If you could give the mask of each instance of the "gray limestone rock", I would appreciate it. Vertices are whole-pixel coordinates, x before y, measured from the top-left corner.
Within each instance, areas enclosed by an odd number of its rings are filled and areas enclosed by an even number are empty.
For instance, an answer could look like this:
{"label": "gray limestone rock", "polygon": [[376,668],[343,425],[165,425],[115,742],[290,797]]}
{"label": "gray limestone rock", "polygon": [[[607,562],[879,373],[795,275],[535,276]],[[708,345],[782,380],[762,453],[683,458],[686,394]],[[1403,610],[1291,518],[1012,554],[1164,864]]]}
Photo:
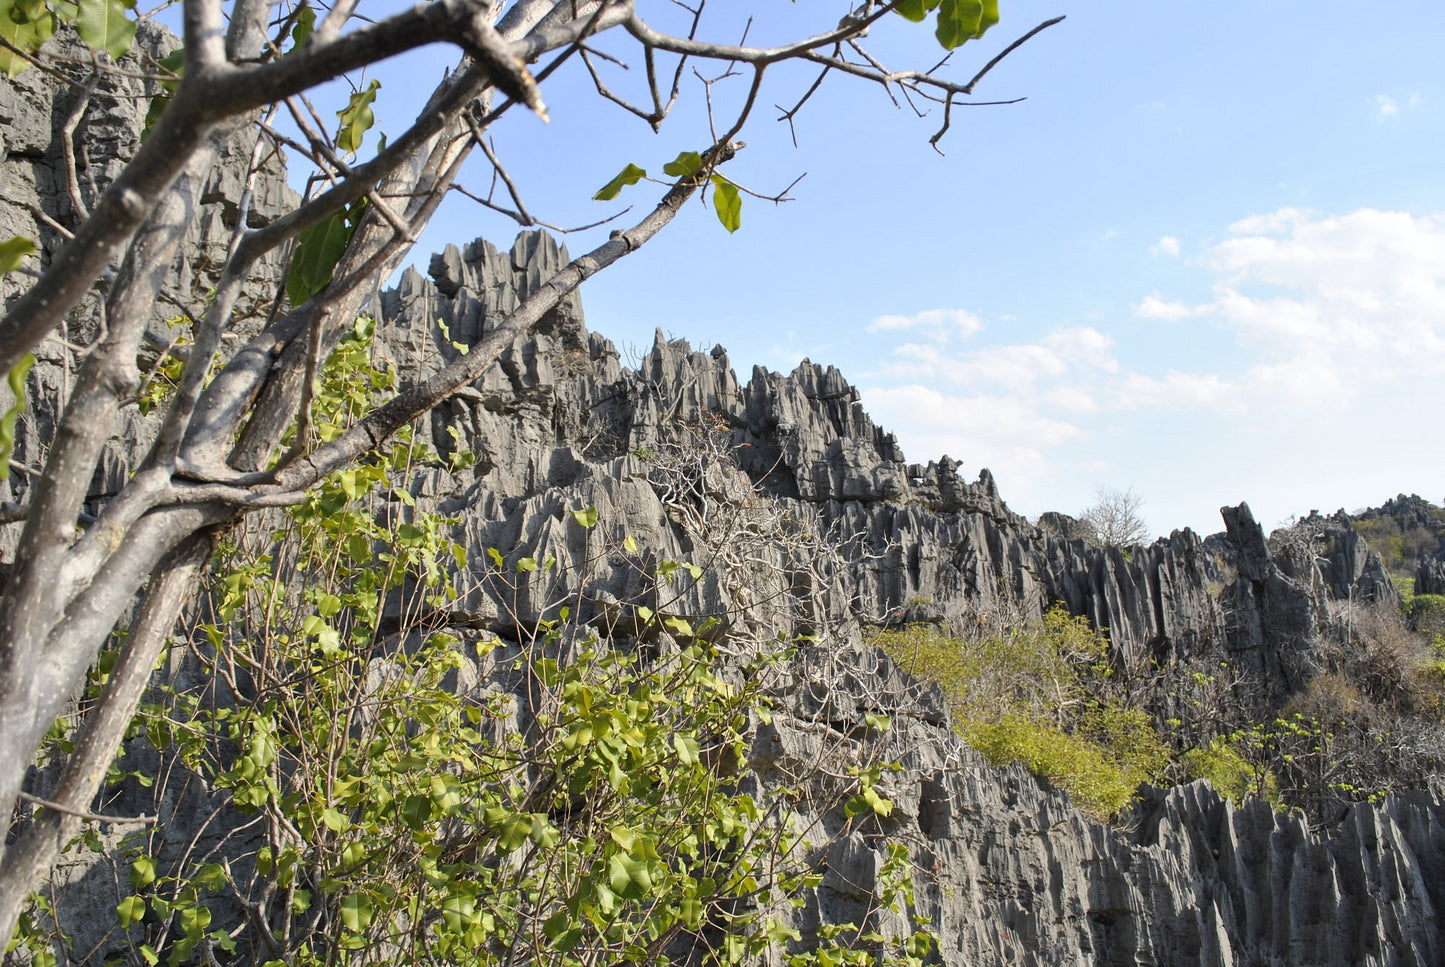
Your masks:
{"label": "gray limestone rock", "polygon": [[[860,637],[862,623],[1024,621],[1058,601],[1106,632],[1122,667],[1159,663],[1182,674],[1226,660],[1249,672],[1265,704],[1297,692],[1340,600],[1395,600],[1379,561],[1347,525],[1268,541],[1245,505],[1224,509],[1225,533],[1204,539],[1186,530],[1131,552],[1089,545],[1061,514],[1031,524],[1008,509],[988,471],[967,482],[952,459],[909,465],[893,437],[872,423],[840,372],[805,361],[787,376],[757,368],[743,385],[720,347],[706,353],[660,335],[633,369],[609,341],[584,329],[580,301],[572,295],[480,378],[430,416],[429,436],[444,455],[469,449],[477,462],[459,474],[433,467],[415,476],[412,502],[456,518],[450,536],[469,552],[459,600],[419,615],[389,604],[386,629],[401,636],[446,623],[461,636],[498,635],[516,640],[563,597],[577,606],[570,619],[657,654],[677,644],[639,619],[638,605],[688,619],[726,615],[712,634],[721,647],[809,634],[776,690],[776,714],[753,729],[750,764],[759,785],[825,780],[815,766],[882,756],[904,766],[879,786],[895,805],[891,814],[848,826],[836,810],[800,817],[837,836],[818,859],[825,880],[796,920],[803,937],[860,914],[872,896],[888,843],[909,842],[916,862],[916,911],[933,924],[943,964],[1284,965],[1420,967],[1445,961],[1439,921],[1445,897],[1445,805],[1423,792],[1353,806],[1332,826],[1317,829],[1256,799],[1234,807],[1201,783],[1156,792],[1118,826],[1100,826],[1018,765],[993,770],[953,732],[940,692],[916,683]],[[494,326],[569,257],[548,235],[527,232],[506,252],[483,240],[448,248],[377,299],[379,350],[406,383],[425,378]],[[64,224],[71,216],[56,141],[72,96],[35,71],[0,85],[0,231],[55,239],[33,208]],[[144,103],[138,82],[119,77],[97,91],[81,121],[82,198],[91,199],[134,148]],[[202,222],[173,280],[181,294],[206,286],[240,210],[248,148],[238,145],[215,176],[216,215]],[[104,936],[115,901],[106,863],[80,853],[67,859],[57,903],[81,950]],[[36,404],[20,459],[31,460],[62,391],[58,357],[35,370]],[[95,509],[123,479],[148,431],[140,422],[122,428],[97,477]],[[523,687],[505,673],[502,651],[457,670],[457,689],[503,697]],[[247,222],[271,218],[293,202],[277,168],[264,168]],[[639,550],[595,555],[568,512],[595,506],[602,537],[634,537]],[[646,576],[661,559],[699,562],[707,571],[660,598]],[[484,567],[492,548],[510,564],[525,556],[558,563],[502,582]],[[1445,591],[1445,562],[1422,563],[1417,591]],[[275,265],[260,269],[249,306],[262,307],[275,285]],[[158,55],[175,41],[147,32],[134,56]],[[525,729],[524,703],[515,700],[501,729]],[[867,716],[889,716],[894,727],[879,737],[864,724]],[[220,847],[225,830],[206,829],[199,848]],[[203,790],[182,813],[211,814]],[[183,844],[198,830],[175,829],[172,839]]]}

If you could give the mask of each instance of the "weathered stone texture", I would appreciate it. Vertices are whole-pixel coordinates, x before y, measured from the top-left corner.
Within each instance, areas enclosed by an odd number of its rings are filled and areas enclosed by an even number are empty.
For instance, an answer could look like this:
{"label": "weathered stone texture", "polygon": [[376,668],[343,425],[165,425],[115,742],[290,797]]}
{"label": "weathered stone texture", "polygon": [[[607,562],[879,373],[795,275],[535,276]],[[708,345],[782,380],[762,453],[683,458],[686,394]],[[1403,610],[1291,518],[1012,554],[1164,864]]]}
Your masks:
{"label": "weathered stone texture", "polygon": [[[1145,548],[1094,547],[1060,514],[1034,525],[1008,510],[987,470],[966,482],[951,459],[909,465],[893,437],[873,424],[839,371],[805,361],[787,376],[758,368],[741,384],[721,347],[705,353],[659,335],[636,369],[626,368],[613,344],[584,328],[580,301],[572,295],[480,379],[430,416],[430,438],[442,452],[471,449],[478,461],[459,475],[427,470],[413,484],[417,502],[460,518],[453,535],[477,563],[459,602],[424,620],[509,636],[542,616],[559,591],[540,570],[503,589],[481,571],[487,550],[580,563],[587,550],[567,511],[594,505],[608,534],[635,536],[642,556],[605,555],[586,572],[574,618],[624,636],[637,632],[636,605],[663,608],[640,579],[659,558],[713,563],[715,533],[746,543],[746,553],[713,567],[664,606],[681,617],[728,614],[720,639],[817,634],[824,642],[800,649],[771,724],[757,727],[751,761],[759,782],[789,782],[825,755],[859,752],[864,715],[887,714],[895,722],[880,751],[906,767],[886,780],[894,814],[849,832],[829,850],[825,882],[801,926],[848,919],[869,898],[885,841],[910,842],[919,865],[918,904],[941,938],[944,964],[1281,965],[1420,967],[1445,961],[1438,918],[1445,888],[1445,808],[1422,794],[1355,806],[1335,827],[1317,830],[1256,800],[1236,809],[1201,783],[1158,792],[1123,826],[1098,826],[1018,767],[992,770],[951,731],[939,692],[918,686],[860,638],[859,623],[1022,621],[1058,600],[1105,631],[1126,667],[1155,661],[1182,672],[1228,659],[1251,676],[1266,703],[1301,687],[1311,649],[1340,599],[1394,598],[1379,561],[1352,532],[1335,536],[1326,555],[1296,541],[1271,545],[1245,505],[1223,509],[1226,532],[1207,538],[1182,530]],[[435,371],[484,334],[568,257],[546,234],[523,233],[508,252],[480,240],[434,256],[429,279],[410,269],[376,301],[380,352],[408,383]],[[52,249],[57,235],[32,210],[65,224],[72,220],[56,142],[75,95],[33,71],[0,86],[0,235],[30,234]],[[145,102],[139,82],[117,77],[96,90],[78,131],[86,203],[134,149]],[[207,193],[223,201],[198,227],[172,288],[186,297],[209,284],[239,213],[249,147],[239,144]],[[38,404],[18,459],[30,461],[63,392],[58,356],[51,351],[33,377]],[[132,419],[97,477],[97,497],[119,485],[147,431]],[[278,168],[262,169],[249,221],[271,218],[294,201]],[[64,911],[115,909],[99,867],[60,899]],[[459,687],[500,688],[495,666],[480,661],[458,674]],[[260,266],[250,305],[270,299],[276,266]],[[1445,587],[1445,564],[1421,563],[1420,591]],[[157,55],[175,41],[146,32],[135,56]],[[397,631],[422,617],[391,612]]]}

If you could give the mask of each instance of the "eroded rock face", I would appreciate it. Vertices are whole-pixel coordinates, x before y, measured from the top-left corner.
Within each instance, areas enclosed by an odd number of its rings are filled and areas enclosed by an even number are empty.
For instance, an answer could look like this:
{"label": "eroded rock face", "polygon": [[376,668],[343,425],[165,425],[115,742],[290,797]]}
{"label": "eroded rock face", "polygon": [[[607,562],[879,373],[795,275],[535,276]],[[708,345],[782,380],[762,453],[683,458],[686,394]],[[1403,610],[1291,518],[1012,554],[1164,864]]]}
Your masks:
{"label": "eroded rock face", "polygon": [[[541,573],[500,590],[482,571],[487,549],[578,565],[589,553],[567,511],[592,506],[610,535],[632,534],[641,556],[607,555],[588,565],[573,618],[622,636],[639,631],[638,605],[691,618],[724,613],[719,640],[818,635],[792,662],[771,723],[757,727],[750,761],[760,783],[787,783],[825,757],[858,755],[865,742],[905,767],[883,783],[893,813],[844,830],[832,813],[811,817],[839,838],[828,850],[824,883],[797,925],[810,938],[821,922],[851,920],[868,904],[888,842],[908,842],[915,852],[918,912],[930,918],[947,965],[1428,965],[1445,960],[1438,920],[1445,897],[1445,808],[1423,794],[1356,806],[1332,827],[1317,830],[1256,800],[1236,809],[1201,783],[1159,792],[1119,827],[1096,825],[1019,767],[993,770],[951,730],[940,694],[915,683],[859,636],[860,623],[1026,621],[1057,600],[1105,630],[1126,664],[1155,660],[1180,670],[1225,659],[1248,671],[1266,702],[1300,687],[1308,651],[1340,598],[1390,598],[1394,591],[1365,545],[1342,535],[1321,555],[1313,544],[1269,543],[1245,506],[1224,509],[1226,532],[1206,539],[1184,530],[1144,548],[1091,547],[1061,518],[1036,526],[1008,510],[988,472],[966,482],[951,459],[908,465],[894,438],[873,424],[839,371],[806,361],[787,376],[758,369],[742,384],[721,347],[703,353],[659,335],[636,369],[626,368],[612,343],[586,330],[574,295],[479,380],[431,415],[430,436],[440,451],[472,450],[477,462],[463,473],[422,472],[412,488],[418,503],[459,518],[452,535],[478,564],[458,582],[466,593],[428,623],[448,622],[460,635],[512,634],[541,617],[558,592]],[[379,351],[411,382],[447,364],[567,260],[566,251],[542,233],[526,233],[506,252],[482,240],[435,255],[428,278],[412,270],[377,300]],[[0,233],[55,239],[32,206],[64,225],[71,216],[57,139],[73,103],[35,71],[0,87]],[[145,102],[123,77],[98,90],[81,121],[85,203],[134,149]],[[112,929],[117,885],[105,862],[71,853],[58,903],[83,951]],[[201,225],[174,276],[175,292],[204,287],[241,208],[243,151],[238,148],[210,191],[227,201]],[[660,558],[708,564],[706,575],[661,603],[640,577]],[[97,482],[97,497],[123,478],[145,436],[139,424],[122,429]],[[293,202],[277,169],[263,169],[248,220],[269,219]],[[36,421],[51,420],[62,389],[57,357],[37,369]],[[499,688],[494,667],[478,660],[458,673],[458,688]],[[210,815],[205,793],[190,787],[177,817]],[[251,306],[270,298],[276,266],[261,266]],[[888,715],[894,726],[881,740],[864,736],[866,715]],[[143,33],[135,56],[160,54],[175,41]],[[390,626],[403,635],[414,616],[392,611]],[[722,535],[742,552],[720,561]],[[196,831],[177,828],[170,838],[184,845]],[[207,829],[205,850],[226,837]]]}
{"label": "eroded rock face", "polygon": [[[1263,696],[1275,700],[1303,686],[1307,656],[1337,601],[1396,600],[1379,560],[1347,525],[1329,521],[1272,548],[1246,505],[1223,509],[1226,532],[1204,540],[1186,529],[1144,548],[1103,548],[1075,537],[1061,518],[1038,527],[1008,510],[987,470],[973,483],[959,478],[955,460],[908,465],[894,438],[874,425],[858,404],[857,394],[836,369],[804,361],[789,376],[757,369],[740,385],[720,347],[707,354],[658,336],[636,370],[625,369],[613,344],[584,329],[580,306],[572,299],[548,317],[537,336],[518,341],[488,375],[433,416],[433,441],[444,450],[466,446],[480,458],[472,478],[433,482],[432,493],[450,508],[531,499],[585,477],[599,493],[641,473],[623,457],[650,463],[687,426],[725,434],[737,464],[763,492],[787,505],[795,517],[813,519],[847,554],[852,565],[825,597],[846,602],[854,617],[886,624],[924,617],[961,624],[986,616],[1029,619],[1057,600],[1104,630],[1128,662],[1231,663],[1257,682]],[[542,233],[522,234],[509,254],[480,241],[433,258],[431,282],[413,272],[381,300],[387,351],[404,373],[426,373],[450,360],[460,344],[487,331],[546,272],[565,263],[567,254]],[[660,508],[632,505],[638,521],[663,519]],[[697,602],[726,610],[731,601]]]}
{"label": "eroded rock face", "polygon": [[[683,614],[735,613],[785,632],[828,630],[829,646],[799,654],[793,695],[755,741],[752,763],[763,783],[797,774],[827,749],[844,749],[865,714],[887,714],[896,724],[884,752],[907,767],[888,786],[895,813],[831,846],[824,884],[799,926],[849,919],[860,910],[888,840],[912,842],[920,869],[919,910],[934,920],[948,964],[1429,964],[1443,956],[1438,926],[1445,859],[1441,803],[1421,794],[1356,806],[1333,827],[1317,830],[1256,800],[1235,808],[1202,783],[1160,792],[1119,828],[1094,824],[1019,768],[991,770],[950,731],[938,693],[921,690],[857,637],[857,622],[968,621],[990,613],[1025,620],[1057,600],[1106,630],[1126,661],[1156,660],[1183,669],[1228,659],[1259,685],[1261,701],[1281,698],[1303,686],[1311,650],[1341,597],[1394,599],[1382,567],[1348,528],[1311,530],[1310,541],[1268,541],[1246,505],[1223,509],[1225,532],[1207,539],[1183,530],[1144,548],[1092,547],[1059,525],[1038,528],[1008,510],[987,472],[970,484],[950,460],[908,466],[893,439],[870,422],[838,371],[804,362],[789,376],[759,370],[739,385],[722,350],[704,354],[659,336],[636,371],[623,367],[614,346],[583,330],[579,311],[570,309],[542,335],[517,342],[502,365],[437,421],[436,442],[487,454],[470,479],[430,479],[424,492],[439,508],[465,516],[458,538],[479,558],[490,545],[574,561],[576,533],[563,526],[566,509],[589,506],[663,557],[708,555],[696,525],[710,506],[747,501],[755,485],[794,521],[827,534],[844,559],[803,588],[775,589],[713,572],[674,605]],[[441,317],[452,334],[486,331],[487,319],[527,290],[525,256],[556,266],[566,258],[549,240],[531,236],[504,254],[480,242],[433,260],[434,284],[412,275],[387,303],[412,332],[426,323],[407,306]],[[691,503],[668,489],[659,469],[698,427],[733,453],[744,474],[701,477]],[[617,609],[641,590],[625,568],[601,568],[586,586],[587,620],[617,621]],[[476,624],[511,630],[480,593],[458,606]],[[540,611],[541,591],[521,595],[523,619]],[[777,590],[789,604],[762,611],[753,605]],[[494,302],[466,295],[474,290],[501,293]],[[458,426],[460,444],[440,431]]]}

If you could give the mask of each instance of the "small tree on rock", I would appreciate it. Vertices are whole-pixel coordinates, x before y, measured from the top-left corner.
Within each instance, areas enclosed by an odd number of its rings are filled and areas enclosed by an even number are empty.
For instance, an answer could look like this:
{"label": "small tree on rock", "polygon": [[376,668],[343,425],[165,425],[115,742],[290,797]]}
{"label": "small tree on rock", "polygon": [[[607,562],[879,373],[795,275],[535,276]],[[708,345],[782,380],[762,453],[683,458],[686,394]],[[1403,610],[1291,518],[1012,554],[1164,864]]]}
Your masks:
{"label": "small tree on rock", "polygon": [[1149,538],[1149,530],[1141,512],[1143,501],[1132,489],[1119,490],[1101,487],[1095,493],[1095,503],[1081,513],[1080,518],[1094,533],[1099,541],[1106,546],[1129,546],[1143,543]]}

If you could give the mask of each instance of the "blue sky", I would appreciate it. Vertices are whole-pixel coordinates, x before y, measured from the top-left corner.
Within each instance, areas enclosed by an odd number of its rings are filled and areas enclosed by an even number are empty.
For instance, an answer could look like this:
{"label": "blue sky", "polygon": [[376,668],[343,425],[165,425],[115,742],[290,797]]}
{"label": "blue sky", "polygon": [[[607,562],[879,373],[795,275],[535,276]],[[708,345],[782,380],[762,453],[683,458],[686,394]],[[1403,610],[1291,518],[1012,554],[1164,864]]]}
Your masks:
{"label": "blue sky", "polygon": [[[590,326],[625,348],[648,346],[655,328],[705,348],[721,342],[744,380],[754,363],[787,372],[803,357],[837,365],[860,390],[873,418],[898,436],[911,461],[952,455],[970,478],[988,466],[1010,506],[1023,514],[1082,510],[1099,487],[1133,488],[1157,534],[1179,527],[1219,531],[1218,507],[1246,499],[1268,527],[1295,513],[1376,504],[1400,491],[1445,497],[1445,451],[1438,434],[1445,390],[1445,3],[1400,1],[1365,8],[1332,0],[1186,3],[1001,0],[1002,23],[958,52],[950,76],[961,79],[1034,23],[1062,13],[1068,18],[1013,54],[980,85],[977,99],[1028,98],[1019,105],[958,110],[940,156],[927,144],[940,119],[895,108],[879,87],[834,77],[797,118],[797,148],[767,107],[755,115],[729,176],[758,192],[775,192],[806,172],[787,205],[745,201],[741,229],[730,237],[703,206],[693,206],[648,247],[590,282],[582,295]],[[581,71],[545,89],[553,123],[517,115],[496,126],[496,146],[536,216],[561,225],[586,223],[634,202],[634,219],[662,190],[641,184],[609,206],[589,196],[629,161],[652,169],[707,140],[701,83],[691,78],[661,134],[592,96]],[[734,41],[745,13],[755,12],[754,39],[837,20],[846,3],[747,3],[718,4],[705,35]],[[381,67],[377,114],[391,128],[413,114],[451,56],[438,49]],[[457,196],[438,216],[416,250],[417,265],[443,244],[484,236],[506,246],[516,227]],[[928,66],[939,52],[928,30],[893,17],[868,43],[891,67]],[[779,72],[761,102],[791,103],[812,77]],[[603,229],[565,239],[575,255],[606,236]],[[476,161],[462,181],[485,192],[489,172]],[[740,78],[714,87],[720,103],[742,92]]]}

